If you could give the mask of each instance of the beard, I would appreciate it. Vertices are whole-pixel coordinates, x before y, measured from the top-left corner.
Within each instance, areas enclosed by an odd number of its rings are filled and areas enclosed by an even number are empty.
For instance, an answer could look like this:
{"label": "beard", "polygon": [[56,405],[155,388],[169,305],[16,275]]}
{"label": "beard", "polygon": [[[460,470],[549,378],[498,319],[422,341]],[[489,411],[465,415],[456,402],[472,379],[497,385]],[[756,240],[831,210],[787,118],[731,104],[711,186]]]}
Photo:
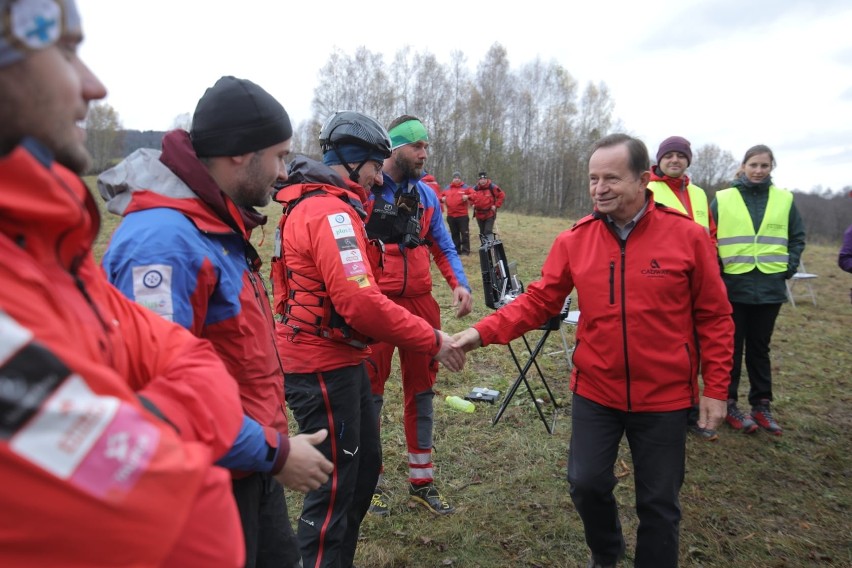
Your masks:
{"label": "beard", "polygon": [[395,164],[398,170],[402,172],[404,178],[416,180],[422,176],[422,167],[417,167],[414,161],[401,154],[397,154],[395,161]]}
{"label": "beard", "polygon": [[277,177],[277,172],[273,177],[263,172],[261,151],[253,154],[230,198],[239,206],[244,208],[263,207],[270,203],[274,184]]}
{"label": "beard", "polygon": [[80,175],[87,173],[90,169],[93,161],[92,157],[84,146],[77,144],[68,144],[54,149],[56,161],[70,170]]}

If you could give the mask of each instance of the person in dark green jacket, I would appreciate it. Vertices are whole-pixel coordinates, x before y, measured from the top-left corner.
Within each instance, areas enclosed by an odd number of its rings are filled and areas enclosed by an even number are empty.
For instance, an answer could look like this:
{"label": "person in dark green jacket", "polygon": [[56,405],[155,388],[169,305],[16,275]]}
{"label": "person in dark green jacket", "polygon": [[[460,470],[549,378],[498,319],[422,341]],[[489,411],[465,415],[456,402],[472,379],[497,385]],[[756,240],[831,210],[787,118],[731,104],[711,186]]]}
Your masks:
{"label": "person in dark green jacket", "polygon": [[[776,164],[771,148],[758,144],[747,151],[731,188],[719,191],[710,206],[711,213],[717,225],[718,249],[729,300],[732,304],[735,327],[735,343],[726,421],[734,429],[750,434],[761,428],[774,435],[782,435],[782,429],[771,413],[770,403],[773,398],[770,353],[770,344],[775,322],[782,304],[787,301],[786,281],[796,273],[805,244],[804,223],[794,203],[792,192],[773,186],[771,173]],[[750,415],[743,412],[737,407],[738,393],[744,351],[750,386],[748,400],[752,409]]]}

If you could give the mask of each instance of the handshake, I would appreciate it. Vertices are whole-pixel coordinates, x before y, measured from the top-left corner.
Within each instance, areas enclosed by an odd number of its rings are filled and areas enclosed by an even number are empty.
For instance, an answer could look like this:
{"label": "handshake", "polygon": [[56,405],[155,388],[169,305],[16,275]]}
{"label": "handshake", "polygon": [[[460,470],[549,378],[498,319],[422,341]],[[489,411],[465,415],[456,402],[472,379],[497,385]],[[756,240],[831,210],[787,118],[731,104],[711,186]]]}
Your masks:
{"label": "handshake", "polygon": [[451,336],[444,332],[440,332],[442,337],[442,344],[440,350],[435,356],[435,360],[442,364],[450,370],[456,372],[461,371],[464,366],[466,353],[481,346],[481,341],[479,333],[472,327]]}

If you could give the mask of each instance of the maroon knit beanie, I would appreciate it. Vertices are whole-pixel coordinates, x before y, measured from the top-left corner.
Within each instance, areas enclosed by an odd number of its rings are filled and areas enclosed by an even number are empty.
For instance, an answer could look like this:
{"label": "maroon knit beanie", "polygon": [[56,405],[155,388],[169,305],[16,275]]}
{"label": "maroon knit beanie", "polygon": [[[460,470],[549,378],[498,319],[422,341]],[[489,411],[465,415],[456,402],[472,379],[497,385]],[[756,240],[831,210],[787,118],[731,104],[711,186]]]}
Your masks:
{"label": "maroon knit beanie", "polygon": [[691,164],[692,158],[692,154],[690,142],[684,138],[679,136],[671,136],[663,141],[660,145],[656,157],[657,164],[659,164],[661,159],[666,153],[674,151],[679,152],[686,156],[688,164]]}

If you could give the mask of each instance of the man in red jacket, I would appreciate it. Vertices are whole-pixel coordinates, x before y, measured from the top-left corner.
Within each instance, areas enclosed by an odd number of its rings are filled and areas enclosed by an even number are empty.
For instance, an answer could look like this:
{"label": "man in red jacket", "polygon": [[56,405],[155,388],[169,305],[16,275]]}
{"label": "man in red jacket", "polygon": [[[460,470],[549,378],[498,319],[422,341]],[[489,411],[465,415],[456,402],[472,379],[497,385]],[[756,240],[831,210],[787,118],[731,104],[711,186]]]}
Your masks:
{"label": "man in red jacket", "polygon": [[478,223],[480,235],[489,238],[493,238],[494,228],[498,209],[502,206],[505,199],[505,194],[503,190],[489,178],[487,172],[481,171],[479,174],[479,179],[470,197],[474,211],[474,216]]}
{"label": "man in red jacket", "polygon": [[100,227],[100,215],[90,192],[78,175],[88,169],[91,161],[80,125],[90,102],[106,97],[106,88],[76,55],[83,33],[74,1],[2,0],[0,4],[0,285],[0,525],[0,565],[84,567],[150,566],[238,568],[244,564],[244,545],[227,471],[214,465],[234,443],[242,421],[237,385],[209,343],[129,300],[109,284],[92,256],[92,247]]}
{"label": "man in red jacket", "polygon": [[470,255],[469,211],[471,202],[470,197],[474,191],[462,181],[460,172],[454,172],[452,181],[447,189],[441,194],[441,201],[446,206],[447,220],[453,242],[459,255]]}
{"label": "man in red jacket", "polygon": [[[572,375],[572,434],[569,451],[568,476],[571,497],[584,524],[586,540],[592,554],[588,566],[615,566],[623,555],[625,545],[613,491],[616,481],[613,470],[622,436],[626,434],[634,462],[637,513],[640,522],[634,559],[636,568],[677,567],[680,513],[678,494],[684,478],[687,410],[699,398],[701,428],[715,429],[725,415],[733,346],[732,312],[720,275],[715,250],[703,229],[687,217],[668,208],[657,207],[647,186],[650,166],[647,149],[641,141],[620,133],[600,139],[593,147],[589,165],[590,194],[595,204],[595,211],[558,236],[542,268],[542,277],[511,303],[454,337],[456,345],[469,349],[493,343],[506,343],[537,327],[560,310],[567,295],[576,287],[581,307]],[[697,369],[703,369],[704,390],[698,398]]]}

